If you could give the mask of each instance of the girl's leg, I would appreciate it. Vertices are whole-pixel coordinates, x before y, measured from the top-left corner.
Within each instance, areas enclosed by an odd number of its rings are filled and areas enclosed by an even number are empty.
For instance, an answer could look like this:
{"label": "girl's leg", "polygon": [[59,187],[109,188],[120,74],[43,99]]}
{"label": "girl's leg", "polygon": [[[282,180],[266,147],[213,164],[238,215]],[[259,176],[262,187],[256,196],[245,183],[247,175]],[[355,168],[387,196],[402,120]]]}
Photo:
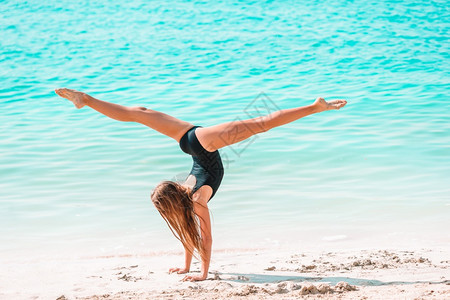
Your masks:
{"label": "girl's leg", "polygon": [[178,142],[186,131],[194,126],[191,123],[183,121],[169,115],[143,107],[128,107],[100,100],[92,97],[84,93],[74,90],[64,88],[55,90],[58,95],[67,99],[73,102],[77,108],[81,108],[86,105],[103,114],[104,115],[116,120],[126,122],[137,122],[145,125],[153,129],[174,139]]}
{"label": "girl's leg", "polygon": [[233,121],[209,127],[196,129],[196,134],[203,147],[208,151],[214,151],[221,148],[244,140],[256,134],[267,131],[271,129],[294,121],[309,115],[327,110],[339,109],[347,103],[345,100],[335,100],[327,102],[322,98],[317,98],[315,102],[311,105],[296,108],[280,110],[268,115],[251,119]]}

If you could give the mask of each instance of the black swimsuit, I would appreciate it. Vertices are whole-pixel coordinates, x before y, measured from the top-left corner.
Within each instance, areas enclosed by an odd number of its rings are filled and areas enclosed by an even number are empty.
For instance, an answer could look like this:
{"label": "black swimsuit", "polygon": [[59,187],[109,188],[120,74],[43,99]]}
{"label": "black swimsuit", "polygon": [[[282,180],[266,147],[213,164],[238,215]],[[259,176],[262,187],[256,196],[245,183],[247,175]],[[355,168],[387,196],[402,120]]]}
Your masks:
{"label": "black swimsuit", "polygon": [[201,186],[207,185],[211,187],[213,192],[209,200],[214,196],[220,185],[224,174],[223,164],[218,150],[211,152],[207,151],[199,142],[195,133],[195,129],[202,126],[194,126],[185,133],[180,140],[180,147],[183,152],[192,155],[193,161],[193,166],[190,172],[190,175],[194,175],[196,179],[196,183],[193,189],[194,194]]}

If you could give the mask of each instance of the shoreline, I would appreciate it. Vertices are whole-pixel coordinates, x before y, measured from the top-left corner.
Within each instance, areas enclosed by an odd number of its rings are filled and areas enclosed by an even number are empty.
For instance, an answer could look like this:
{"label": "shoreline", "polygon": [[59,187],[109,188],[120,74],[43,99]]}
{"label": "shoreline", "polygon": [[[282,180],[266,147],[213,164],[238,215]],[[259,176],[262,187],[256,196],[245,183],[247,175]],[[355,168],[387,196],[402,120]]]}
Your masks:
{"label": "shoreline", "polygon": [[[47,259],[34,262],[11,262],[3,264],[0,276],[0,299],[129,299],[176,299],[180,298],[197,299],[291,299],[301,297],[328,299],[394,299],[398,298],[445,299],[450,297],[450,253],[447,248],[435,249],[361,249],[329,251],[304,251],[282,248],[274,249],[224,249],[214,251],[208,279],[202,282],[181,282],[183,275],[175,274],[168,274],[167,269],[183,264],[183,253],[149,253],[141,255],[130,254],[93,257]],[[200,263],[194,259],[191,270],[192,274],[200,269]]]}

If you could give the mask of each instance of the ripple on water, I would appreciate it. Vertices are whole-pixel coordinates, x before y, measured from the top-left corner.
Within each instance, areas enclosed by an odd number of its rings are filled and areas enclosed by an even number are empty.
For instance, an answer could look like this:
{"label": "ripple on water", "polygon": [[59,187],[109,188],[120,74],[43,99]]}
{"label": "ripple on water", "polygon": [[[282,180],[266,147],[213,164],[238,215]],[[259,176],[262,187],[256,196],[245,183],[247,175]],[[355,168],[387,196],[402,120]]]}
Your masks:
{"label": "ripple on water", "polygon": [[446,40],[445,3],[392,3],[358,2],[352,3],[330,2],[326,10],[320,3],[224,3],[178,2],[172,4],[136,1],[124,3],[58,2],[51,5],[36,0],[25,3],[1,3],[2,11],[8,11],[1,24],[0,71],[1,86],[0,135],[0,211],[8,212],[0,217],[1,246],[12,251],[37,240],[33,249],[75,241],[111,249],[126,235],[131,249],[142,236],[163,242],[169,232],[148,199],[151,189],[160,181],[190,171],[191,162],[174,141],[144,126],[112,121],[89,109],[75,110],[71,104],[55,96],[52,89],[64,86],[85,90],[98,98],[130,106],[146,106],[203,126],[249,117],[248,106],[267,112],[267,102],[281,109],[308,104],[317,96],[348,99],[348,107],[338,112],[325,112],[259,135],[247,148],[226,148],[221,153],[226,160],[226,174],[220,191],[210,203],[217,235],[234,239],[243,228],[254,228],[240,241],[280,238],[280,231],[302,239],[317,232],[325,240],[344,236],[351,241],[360,232],[378,232],[382,236],[391,231],[403,233],[406,227],[420,239],[436,229],[448,227],[448,183],[450,131],[448,93],[448,46]]}

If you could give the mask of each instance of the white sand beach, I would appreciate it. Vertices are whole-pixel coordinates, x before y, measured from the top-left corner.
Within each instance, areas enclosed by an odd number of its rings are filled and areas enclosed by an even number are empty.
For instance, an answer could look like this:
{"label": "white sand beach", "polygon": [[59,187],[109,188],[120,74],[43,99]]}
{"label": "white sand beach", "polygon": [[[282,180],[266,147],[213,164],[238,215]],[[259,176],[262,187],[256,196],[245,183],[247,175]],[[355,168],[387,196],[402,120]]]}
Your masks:
{"label": "white sand beach", "polygon": [[[3,263],[0,275],[0,299],[191,299],[295,299],[299,298],[314,299],[450,299],[450,252],[446,249],[429,249],[405,250],[379,249],[315,252],[276,249],[248,249],[215,251],[208,279],[202,282],[182,282],[183,275],[167,273],[168,268],[182,264],[182,253],[150,253],[138,256],[128,255],[105,257],[85,257],[74,259],[60,259],[29,262],[21,261]],[[199,268],[199,262],[194,262],[191,271],[196,272]]]}

